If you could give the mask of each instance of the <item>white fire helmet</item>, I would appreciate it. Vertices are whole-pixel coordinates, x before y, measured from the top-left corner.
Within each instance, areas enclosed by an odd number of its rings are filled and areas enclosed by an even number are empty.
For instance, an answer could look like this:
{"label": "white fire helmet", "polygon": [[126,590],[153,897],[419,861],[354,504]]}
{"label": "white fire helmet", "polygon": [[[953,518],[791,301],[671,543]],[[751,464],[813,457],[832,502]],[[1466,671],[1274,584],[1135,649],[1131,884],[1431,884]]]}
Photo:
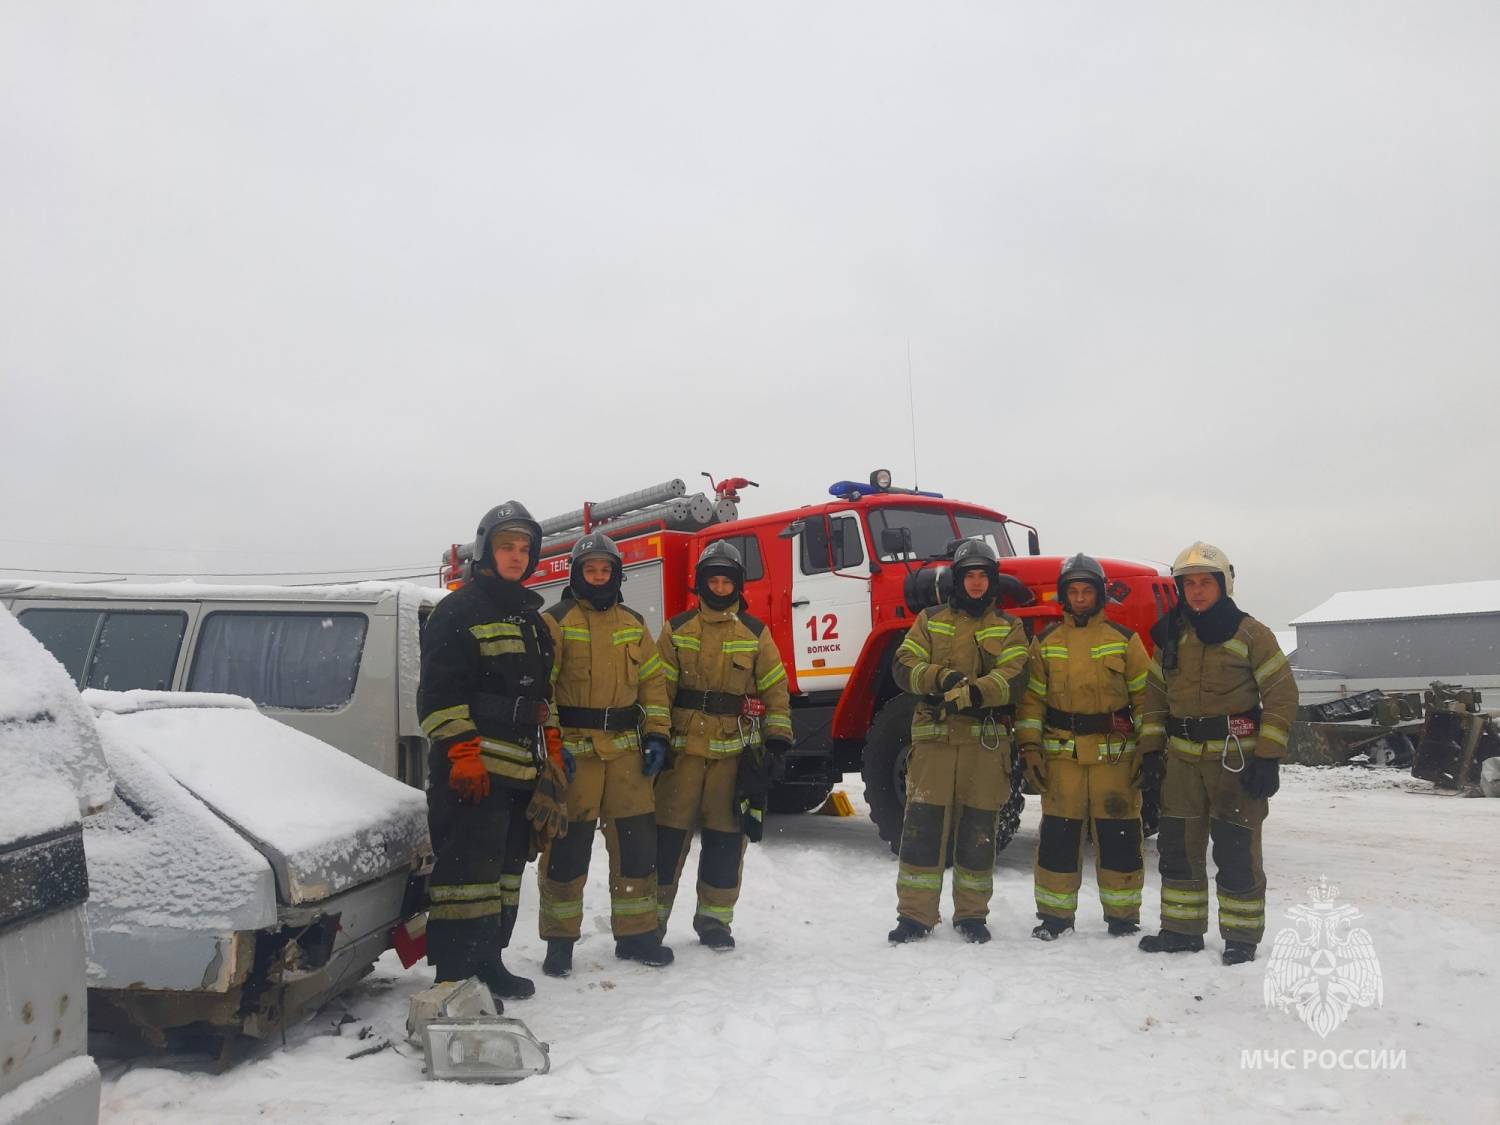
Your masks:
{"label": "white fire helmet", "polygon": [[1234,569],[1227,556],[1222,550],[1208,543],[1198,541],[1181,551],[1172,564],[1172,575],[1176,578],[1193,573],[1217,573],[1222,576],[1225,596],[1232,596],[1234,588]]}

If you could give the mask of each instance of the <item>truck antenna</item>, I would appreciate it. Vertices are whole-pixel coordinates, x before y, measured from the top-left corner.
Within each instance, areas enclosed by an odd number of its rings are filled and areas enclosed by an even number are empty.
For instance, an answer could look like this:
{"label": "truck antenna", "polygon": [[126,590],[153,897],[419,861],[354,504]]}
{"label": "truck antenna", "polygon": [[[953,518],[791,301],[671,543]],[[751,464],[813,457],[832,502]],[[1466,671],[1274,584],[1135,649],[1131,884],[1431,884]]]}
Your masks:
{"label": "truck antenna", "polygon": [[913,489],[919,488],[917,451],[917,441],[915,425],[914,400],[910,341],[908,337],[906,348],[908,387],[909,417],[911,432],[913,467]]}

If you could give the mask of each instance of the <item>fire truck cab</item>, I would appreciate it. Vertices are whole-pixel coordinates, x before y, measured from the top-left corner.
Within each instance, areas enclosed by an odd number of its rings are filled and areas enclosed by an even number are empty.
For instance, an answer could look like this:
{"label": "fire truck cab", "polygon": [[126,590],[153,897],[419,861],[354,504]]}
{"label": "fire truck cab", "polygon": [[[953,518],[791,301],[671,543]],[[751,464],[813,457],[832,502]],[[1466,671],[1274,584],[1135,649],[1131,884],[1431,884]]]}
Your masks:
{"label": "fire truck cab", "polygon": [[[820,806],[846,772],[863,771],[867,802],[882,837],[896,847],[904,814],[904,778],[914,700],[897,690],[891,671],[893,653],[919,611],[947,599],[947,561],[961,540],[981,537],[1001,558],[1004,606],[1035,632],[1061,615],[1054,591],[1061,558],[1041,556],[1037,530],[985,505],[890,486],[889,473],[877,471],[865,482],[840,481],[829,487],[830,500],[768,515],[738,517],[738,490],[753,483],[740,478],[716,484],[716,500],[699,504],[697,517],[662,516],[660,505],[567,529],[545,540],[541,565],[528,583],[551,600],[566,588],[571,545],[590,526],[615,538],[624,558],[625,600],[658,632],[663,621],[693,605],[693,562],[708,543],[723,540],[735,545],[745,562],[744,598],[748,612],[769,625],[789,674],[795,739],[785,778],[772,793],[772,812],[805,812]],[[1149,628],[1176,598],[1169,570],[1155,563],[1100,558],[1108,577],[1109,616],[1141,633],[1149,645]],[[1011,801],[1000,820],[1001,847],[1015,829],[1024,799],[1017,760]],[[465,549],[454,547],[449,562],[461,565]],[[621,504],[610,500],[596,508],[614,512]],[[544,530],[552,532],[558,521],[544,521]],[[660,497],[650,489],[631,496]]]}

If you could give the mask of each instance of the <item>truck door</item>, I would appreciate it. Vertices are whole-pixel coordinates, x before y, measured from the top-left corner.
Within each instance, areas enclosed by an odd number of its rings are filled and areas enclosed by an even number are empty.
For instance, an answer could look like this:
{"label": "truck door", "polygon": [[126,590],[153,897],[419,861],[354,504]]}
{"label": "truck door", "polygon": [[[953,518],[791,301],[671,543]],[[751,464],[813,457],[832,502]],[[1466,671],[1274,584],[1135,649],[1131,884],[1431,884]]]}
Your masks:
{"label": "truck door", "polygon": [[851,512],[807,518],[793,541],[791,627],[798,689],[803,693],[840,690],[845,686],[871,630],[869,582],[870,570],[857,516]]}

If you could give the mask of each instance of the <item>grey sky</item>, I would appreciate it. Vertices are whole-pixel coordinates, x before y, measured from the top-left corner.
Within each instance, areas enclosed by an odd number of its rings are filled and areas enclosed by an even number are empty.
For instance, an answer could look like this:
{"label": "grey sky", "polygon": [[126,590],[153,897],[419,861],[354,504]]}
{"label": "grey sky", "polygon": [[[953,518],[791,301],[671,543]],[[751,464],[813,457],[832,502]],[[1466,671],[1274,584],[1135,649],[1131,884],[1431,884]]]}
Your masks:
{"label": "grey sky", "polygon": [[1500,577],[1494,426],[1500,414],[1500,6],[1482,3],[1090,4],[83,4],[12,0],[0,18],[0,380],[0,566],[227,571],[430,563],[491,504],[514,495],[542,516],[700,468],[760,480],[746,512],[817,501],[830,481],[886,465],[911,480],[905,349],[911,345],[922,485],[993,505],[1041,527],[1044,549],[1166,558],[1195,537],[1218,542],[1238,562],[1243,607],[1277,626],[1339,589]]}

